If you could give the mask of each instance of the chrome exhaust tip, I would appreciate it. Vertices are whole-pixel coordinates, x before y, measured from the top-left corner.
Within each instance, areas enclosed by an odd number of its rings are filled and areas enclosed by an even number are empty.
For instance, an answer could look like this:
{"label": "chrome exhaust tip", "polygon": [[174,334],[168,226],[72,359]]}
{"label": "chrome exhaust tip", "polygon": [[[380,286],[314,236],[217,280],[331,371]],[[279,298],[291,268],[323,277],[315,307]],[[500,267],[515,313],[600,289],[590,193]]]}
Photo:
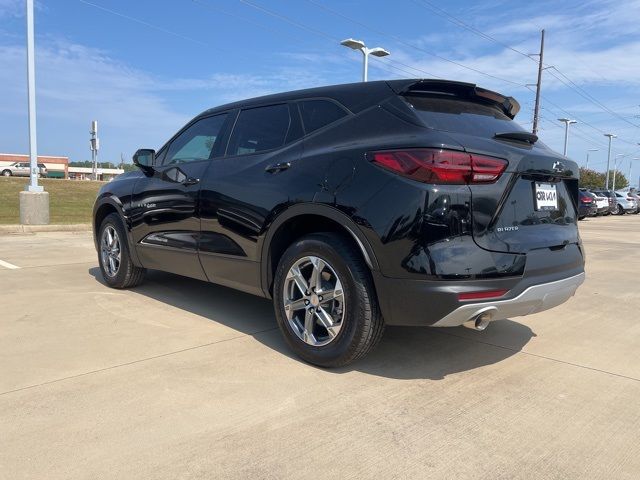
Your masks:
{"label": "chrome exhaust tip", "polygon": [[489,307],[477,312],[472,316],[470,320],[463,325],[467,327],[478,331],[482,331],[486,329],[489,324],[494,318],[495,312],[498,310],[494,307]]}

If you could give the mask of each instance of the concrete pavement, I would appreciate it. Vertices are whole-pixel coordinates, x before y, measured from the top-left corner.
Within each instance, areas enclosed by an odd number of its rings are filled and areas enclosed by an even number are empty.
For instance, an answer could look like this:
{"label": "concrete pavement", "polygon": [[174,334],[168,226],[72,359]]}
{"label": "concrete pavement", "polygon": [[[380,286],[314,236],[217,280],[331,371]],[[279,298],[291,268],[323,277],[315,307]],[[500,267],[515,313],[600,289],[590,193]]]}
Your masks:
{"label": "concrete pavement", "polygon": [[131,291],[112,291],[101,283],[92,242],[88,233],[44,233],[0,236],[0,353],[0,478],[141,478],[408,478],[603,479],[640,477],[640,215],[591,219],[579,223],[587,251],[587,280],[573,299],[553,311],[492,323],[484,333],[465,329],[388,329],[379,348],[363,361],[340,370],[320,370],[293,358],[280,337],[270,302],[232,290],[154,271],[143,285]]}

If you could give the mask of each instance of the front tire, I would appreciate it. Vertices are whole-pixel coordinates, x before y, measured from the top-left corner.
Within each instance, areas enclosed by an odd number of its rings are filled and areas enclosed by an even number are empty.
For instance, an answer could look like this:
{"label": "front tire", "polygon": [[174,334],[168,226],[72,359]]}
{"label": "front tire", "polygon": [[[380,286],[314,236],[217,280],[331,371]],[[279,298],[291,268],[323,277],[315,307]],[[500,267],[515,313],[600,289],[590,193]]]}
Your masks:
{"label": "front tire", "polygon": [[617,208],[617,214],[620,215],[624,215],[625,213],[625,212],[624,208],[620,205],[618,205]]}
{"label": "front tire", "polygon": [[98,237],[98,255],[100,268],[105,282],[109,287],[121,289],[134,287],[142,282],[146,270],[133,264],[130,254],[125,229],[122,220],[116,213],[110,213],[103,221],[100,227]]}
{"label": "front tire", "polygon": [[2,173],[2,175],[6,177],[10,177],[12,174],[10,170],[3,170]]}
{"label": "front tire", "polygon": [[323,367],[336,367],[346,365],[366,355],[377,345],[384,331],[384,322],[380,313],[371,276],[359,253],[347,239],[335,233],[316,233],[301,238],[293,243],[282,256],[275,274],[273,295],[276,318],[286,341],[295,353],[307,362]]}

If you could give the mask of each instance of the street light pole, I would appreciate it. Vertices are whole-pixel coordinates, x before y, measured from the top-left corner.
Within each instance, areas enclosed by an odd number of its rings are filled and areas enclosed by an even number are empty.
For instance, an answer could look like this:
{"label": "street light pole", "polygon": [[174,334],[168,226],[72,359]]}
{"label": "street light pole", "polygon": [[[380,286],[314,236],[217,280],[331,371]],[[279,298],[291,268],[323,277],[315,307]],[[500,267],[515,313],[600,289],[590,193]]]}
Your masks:
{"label": "street light pole", "polygon": [[608,150],[607,165],[606,172],[605,189],[608,190],[609,188],[609,174],[611,155],[611,150],[612,138],[617,138],[616,134],[608,133],[603,135],[607,137],[608,137]]}
{"label": "street light pole", "polygon": [[345,46],[354,50],[359,50],[363,55],[363,68],[362,81],[367,83],[368,79],[368,64],[369,54],[377,57],[382,57],[390,55],[390,52],[380,47],[370,48],[372,49],[367,48],[363,41],[353,39],[349,38],[341,42],[341,45]]}
{"label": "street light pole", "polygon": [[567,155],[568,141],[569,125],[577,123],[577,121],[575,120],[570,119],[566,118],[557,119],[565,124],[565,130],[564,145],[564,149],[563,153],[565,156]]}
{"label": "street light pole", "polygon": [[588,149],[586,156],[586,159],[585,170],[588,169],[589,158],[590,152],[596,152],[600,150],[596,149]]}
{"label": "street light pole", "polygon": [[24,191],[19,192],[19,213],[20,223],[24,225],[43,225],[49,223],[49,193],[44,191],[43,187],[38,184],[38,176],[39,172],[37,150],[36,113],[35,70],[34,10],[34,0],[26,0],[27,40],[27,81],[28,103],[29,146],[30,168],[30,180]]}
{"label": "street light pole", "polygon": [[612,189],[615,193],[616,181],[617,166],[617,161],[618,157],[623,157],[626,155],[622,154],[617,154],[614,159],[614,169],[613,176]]}
{"label": "street light pole", "polygon": [[28,110],[29,140],[30,170],[30,182],[26,190],[32,192],[43,192],[43,187],[38,185],[37,144],[36,119],[35,78],[35,58],[34,21],[34,0],[26,0],[27,16],[27,46]]}
{"label": "street light pole", "polygon": [[635,157],[629,160],[629,171],[628,176],[629,188],[631,185],[631,177],[632,161],[636,160],[640,160],[640,157]]}

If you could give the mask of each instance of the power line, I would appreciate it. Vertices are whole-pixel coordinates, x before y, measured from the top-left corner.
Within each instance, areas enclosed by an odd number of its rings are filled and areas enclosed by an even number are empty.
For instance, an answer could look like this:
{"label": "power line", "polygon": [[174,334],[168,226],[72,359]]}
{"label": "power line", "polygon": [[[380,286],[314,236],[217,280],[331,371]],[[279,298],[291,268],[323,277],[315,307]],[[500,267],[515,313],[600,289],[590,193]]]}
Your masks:
{"label": "power line", "polygon": [[[238,0],[239,2],[255,9],[273,17],[295,26],[330,40],[333,42],[339,43],[341,40],[323,31],[307,25],[292,18],[269,9],[248,0]],[[418,71],[431,77],[438,78],[431,73],[426,71],[403,63],[395,60],[385,60],[384,63],[390,64],[392,66],[395,64]],[[393,67],[400,71],[411,74],[405,70],[397,67]],[[372,57],[379,62],[383,62],[383,61],[376,57]]]}
{"label": "power line", "polygon": [[207,43],[202,41],[165,28],[158,26],[137,18],[121,13],[100,5],[90,2],[86,0],[77,0],[86,5],[102,10],[111,14],[146,26],[159,31],[181,38],[185,40],[200,44],[200,45],[209,46]]}
{"label": "power line", "polygon": [[[241,3],[254,9],[304,30],[329,40],[334,44],[338,44],[340,40],[325,32],[302,23],[289,17],[247,0],[237,0]],[[416,76],[405,68],[409,68],[425,74],[430,75],[428,72],[397,61],[382,61],[376,57],[372,57],[378,62],[378,67],[389,72],[398,74],[389,69],[393,69],[408,75],[406,78],[412,78]],[[207,2],[200,0],[191,0],[195,3],[220,12],[233,17],[261,27],[284,36],[293,37],[289,34],[284,34],[280,31],[275,30],[259,23],[241,16],[227,12]],[[403,68],[395,66],[400,64]]]}
{"label": "power line", "polygon": [[288,33],[283,33],[283,31],[265,25],[248,18],[239,15],[225,10],[215,5],[209,3],[201,0],[192,0],[193,3],[200,5],[204,7],[223,14],[230,17],[244,21],[267,31],[274,33],[280,36],[292,38],[292,35]]}
{"label": "power line", "polygon": [[502,46],[507,49],[525,57],[535,62],[531,55],[526,53],[500,41],[488,34],[487,34],[468,24],[459,18],[449,13],[437,6],[426,0],[413,0],[413,2],[430,10],[437,15],[453,24],[461,27],[479,36]]}
{"label": "power line", "polygon": [[548,73],[564,85],[573,90],[588,101],[592,103],[604,111],[636,128],[640,128],[640,126],[628,120],[599,101],[594,97],[579,86],[557,68],[555,67],[551,67],[563,77],[562,79],[551,71]]}
{"label": "power line", "polygon": [[[413,2],[426,8],[453,24],[463,28],[479,36],[495,43],[511,51],[535,61],[530,55],[507,44],[502,42],[497,39],[466,23],[459,18],[447,12],[443,9],[426,0],[413,0]],[[557,67],[544,64],[545,68],[555,70],[562,78],[560,78],[551,71],[548,73],[569,88],[575,91],[584,98],[611,115],[627,123],[636,128],[640,128],[640,125],[633,123],[601,102],[583,88],[577,84]]]}
{"label": "power line", "polygon": [[[306,0],[310,3],[334,15],[342,18],[360,26],[370,31],[379,35],[390,39],[400,44],[416,50],[457,66],[512,85],[524,86],[516,82],[487,73],[475,68],[439,55],[424,49],[420,47],[405,41],[394,35],[392,35],[374,28],[334,10],[314,0]],[[248,0],[238,0],[244,3]]]}
{"label": "power line", "polygon": [[[387,38],[447,62],[483,75],[512,85],[523,86],[532,91],[527,85],[522,85],[516,82],[490,74],[420,48],[397,37],[378,30],[323,5],[314,0],[306,0],[310,3],[332,14],[343,18]],[[205,46],[211,46],[211,44],[148,22],[94,3],[87,0],[77,0],[84,4],[101,10],[111,14],[182,39]],[[237,0],[243,4],[302,29],[313,33],[333,42],[340,42],[337,38],[321,30],[314,28],[248,0]],[[554,70],[564,78],[560,78],[552,73],[555,78],[566,86],[575,90],[598,107],[635,127],[640,127],[612,110],[597,100],[558,69],[554,66]],[[451,17],[451,22],[480,36],[533,60],[529,55],[504,43],[466,23],[425,0],[421,0],[425,5],[440,11],[442,16],[446,15]],[[427,71],[396,60],[392,61],[375,58],[378,63],[378,67],[393,73],[401,72],[411,78],[415,76],[409,69],[426,75],[433,78],[439,78]],[[237,18],[275,33],[281,34],[281,32],[265,26],[257,22],[223,10],[199,0],[192,0],[198,4],[215,9],[226,15]],[[547,97],[541,96],[545,101],[574,118],[583,124],[602,134],[607,132],[575,116],[551,101]],[[637,144],[619,138],[619,141],[635,146]]]}

